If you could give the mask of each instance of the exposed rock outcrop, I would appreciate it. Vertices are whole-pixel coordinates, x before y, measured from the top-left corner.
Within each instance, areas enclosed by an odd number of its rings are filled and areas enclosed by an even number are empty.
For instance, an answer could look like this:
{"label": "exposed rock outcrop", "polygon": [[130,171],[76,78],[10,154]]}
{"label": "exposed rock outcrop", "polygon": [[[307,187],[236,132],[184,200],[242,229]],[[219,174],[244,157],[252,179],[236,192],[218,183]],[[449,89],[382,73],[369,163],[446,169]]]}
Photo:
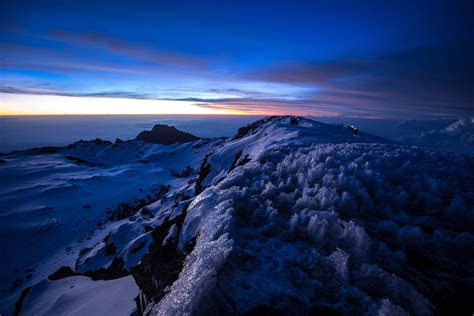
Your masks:
{"label": "exposed rock outcrop", "polygon": [[201,139],[193,135],[179,130],[172,126],[165,125],[161,124],[156,124],[151,131],[143,131],[135,138],[149,143],[160,144],[167,144],[188,142],[193,141]]}

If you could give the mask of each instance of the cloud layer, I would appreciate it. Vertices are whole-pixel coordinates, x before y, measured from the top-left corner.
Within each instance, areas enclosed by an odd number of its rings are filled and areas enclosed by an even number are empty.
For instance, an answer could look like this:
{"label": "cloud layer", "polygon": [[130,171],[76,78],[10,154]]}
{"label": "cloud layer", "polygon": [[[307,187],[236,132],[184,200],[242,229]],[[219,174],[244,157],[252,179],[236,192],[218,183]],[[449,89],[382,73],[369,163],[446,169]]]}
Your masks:
{"label": "cloud layer", "polygon": [[125,3],[115,6],[85,2],[80,5],[26,2],[3,4],[0,28],[0,41],[2,76],[0,91],[4,93],[86,97],[113,97],[133,99],[186,100],[207,109],[227,109],[267,114],[292,114],[334,115],[385,118],[451,118],[474,115],[473,43],[470,39],[474,29],[469,14],[470,5],[452,2],[415,0],[409,3],[348,5],[343,7],[327,4],[303,4],[296,6],[279,3],[272,5],[272,14],[268,15],[268,5],[253,5],[250,13],[244,4],[229,6],[203,2],[198,6],[181,7],[174,5],[144,3],[133,9]]}

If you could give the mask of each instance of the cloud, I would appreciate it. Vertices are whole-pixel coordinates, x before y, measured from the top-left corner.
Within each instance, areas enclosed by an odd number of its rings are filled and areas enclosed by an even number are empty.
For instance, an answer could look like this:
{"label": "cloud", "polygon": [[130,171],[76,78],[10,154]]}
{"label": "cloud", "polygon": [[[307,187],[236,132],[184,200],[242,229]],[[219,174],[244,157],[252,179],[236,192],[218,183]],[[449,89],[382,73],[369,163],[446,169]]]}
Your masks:
{"label": "cloud", "polygon": [[309,84],[319,86],[327,86],[333,80],[349,77],[362,74],[374,69],[378,66],[376,61],[351,59],[347,60],[333,61],[325,63],[307,63],[291,62],[280,65],[273,68],[260,70],[252,71],[247,74],[249,78],[253,79],[285,83],[298,83]]}
{"label": "cloud", "polygon": [[205,59],[194,56],[165,50],[154,47],[150,47],[147,43],[126,41],[112,36],[105,33],[77,32],[72,32],[64,30],[55,30],[46,37],[51,40],[67,43],[78,44],[93,47],[105,48],[109,53],[116,54],[127,57],[131,59],[163,65],[184,67],[201,68],[205,67],[208,62]]}
{"label": "cloud", "polygon": [[[132,92],[128,91],[106,91],[77,93],[75,92],[64,92],[59,90],[55,90],[54,86],[47,85],[43,85],[35,88],[18,88],[6,86],[0,86],[0,93],[34,95],[45,95],[56,96],[79,97],[114,98],[127,99],[150,100],[172,101],[189,102],[194,105],[203,109],[224,110],[229,110],[239,112],[245,112],[249,114],[285,114],[290,113],[303,115],[308,114],[327,116],[331,116],[340,115],[339,111],[329,110],[324,106],[320,106],[308,103],[308,100],[287,100],[276,98],[248,98],[244,97],[226,98],[167,98],[145,93]],[[246,93],[251,94],[251,92]]]}
{"label": "cloud", "polygon": [[[149,94],[131,92],[129,91],[112,91],[75,93],[76,92],[68,92],[58,91],[47,89],[21,89],[13,87],[4,86],[0,86],[0,93],[17,94],[40,95],[60,96],[77,97],[88,97],[121,98],[133,99],[150,100],[166,100],[154,97]],[[46,88],[49,88],[49,85],[45,85]]]}
{"label": "cloud", "polygon": [[8,69],[30,71],[39,71],[71,75],[76,75],[79,73],[109,75],[155,75],[166,71],[157,65],[147,65],[139,64],[132,65],[111,59],[92,57],[65,49],[60,50],[47,47],[25,44],[0,43],[0,49],[2,52],[0,59],[3,69]]}
{"label": "cloud", "polygon": [[[459,117],[473,115],[474,85],[474,62],[471,57],[474,53],[474,44],[470,42],[454,43],[399,52],[371,58],[345,58],[322,62],[283,62],[245,72],[239,71],[239,65],[226,65],[223,71],[214,71],[210,59],[174,52],[168,52],[147,44],[120,39],[107,33],[56,30],[36,40],[45,41],[48,45],[25,41],[0,43],[2,68],[14,71],[38,71],[69,76],[72,80],[64,82],[41,75],[37,77],[39,82],[55,82],[60,84],[48,90],[25,86],[17,81],[6,79],[3,89],[5,93],[108,97],[162,100],[182,100],[196,102],[197,106],[281,114],[339,115],[361,117],[406,118]],[[102,89],[92,86],[102,80],[110,80],[119,89],[110,91],[95,91]],[[91,54],[82,53],[90,48]]]}
{"label": "cloud", "polygon": [[321,104],[325,104],[329,107],[335,105],[345,105],[349,108],[347,114],[359,115],[372,113],[405,116],[423,115],[432,116],[460,116],[467,115],[473,111],[474,88],[474,62],[472,58],[474,54],[474,44],[470,42],[463,42],[396,53],[370,59],[346,59],[327,62],[301,63],[294,62],[275,66],[271,68],[253,71],[246,74],[249,79],[290,84],[302,84],[314,87],[316,92],[306,101]]}

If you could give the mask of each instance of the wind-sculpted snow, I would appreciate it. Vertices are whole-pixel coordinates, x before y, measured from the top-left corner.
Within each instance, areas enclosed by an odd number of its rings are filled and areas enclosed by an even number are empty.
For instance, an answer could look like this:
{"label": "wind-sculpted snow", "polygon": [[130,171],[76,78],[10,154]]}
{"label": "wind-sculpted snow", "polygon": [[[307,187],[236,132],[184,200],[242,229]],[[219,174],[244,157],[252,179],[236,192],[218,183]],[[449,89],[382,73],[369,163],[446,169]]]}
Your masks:
{"label": "wind-sculpted snow", "polygon": [[226,178],[202,193],[190,207],[180,235],[181,249],[197,235],[197,243],[178,279],[152,311],[160,315],[192,313],[255,311],[263,305],[285,314],[304,314],[324,309],[349,315],[360,314],[400,315],[408,313],[416,315],[447,312],[445,308],[470,309],[467,289],[472,290],[474,237],[473,233],[473,190],[474,162],[468,157],[428,150],[387,144],[320,144],[301,146],[289,143],[262,151],[257,159],[231,172]]}
{"label": "wind-sculpted snow", "polygon": [[[4,300],[11,308],[21,289],[31,285],[34,297],[25,292],[27,308],[55,296],[63,285],[90,276],[81,286],[85,289],[76,299],[72,293],[66,297],[75,309],[99,287],[103,290],[114,282],[104,280],[130,280],[121,277],[131,274],[140,290],[137,313],[164,315],[270,314],[275,315],[337,314],[350,315],[419,315],[465,313],[471,314],[474,308],[469,296],[474,290],[474,162],[471,156],[401,145],[361,132],[356,133],[346,128],[293,117],[270,117],[240,128],[236,137],[162,146],[137,141],[119,142],[79,142],[48,155],[39,154],[38,150],[6,156],[0,170],[15,185],[0,190],[0,201],[11,201],[11,207],[0,215],[14,223],[16,218],[22,219],[20,232],[13,226],[9,229],[17,236],[23,231],[35,233],[42,228],[37,241],[43,248],[56,236],[57,253],[49,250],[38,254],[38,272]],[[69,224],[80,219],[75,214],[78,209],[87,214],[94,210],[94,221],[107,215],[108,221],[99,220],[96,232],[87,225],[87,238],[74,242],[70,234],[63,233]],[[115,199],[103,201],[103,196],[124,197],[138,191],[143,195],[159,183],[156,196],[122,204]],[[29,205],[20,198],[23,189],[30,193],[30,204],[42,206],[28,222]],[[20,260],[13,258],[3,263],[5,276]],[[130,286],[130,293],[119,293],[128,302],[138,294],[134,286]],[[8,169],[9,165],[26,166],[24,171]],[[59,169],[57,173],[49,170],[55,163]],[[29,245],[22,238],[17,245]],[[54,253],[54,261],[44,258]],[[76,191],[87,198],[72,195]],[[49,281],[43,279],[55,271]],[[120,187],[113,186],[113,176]],[[61,203],[70,203],[69,210]],[[36,183],[47,187],[32,187]],[[117,206],[107,210],[106,205]]]}

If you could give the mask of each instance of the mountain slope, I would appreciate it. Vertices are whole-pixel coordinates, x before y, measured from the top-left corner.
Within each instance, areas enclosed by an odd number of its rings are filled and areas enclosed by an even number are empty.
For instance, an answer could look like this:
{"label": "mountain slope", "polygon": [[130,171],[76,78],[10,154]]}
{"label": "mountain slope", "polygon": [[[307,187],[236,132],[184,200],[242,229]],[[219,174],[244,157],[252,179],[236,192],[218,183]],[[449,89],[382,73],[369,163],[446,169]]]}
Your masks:
{"label": "mountain slope", "polygon": [[[174,314],[241,313],[271,310],[273,314],[305,314],[323,310],[351,314],[404,314],[427,314],[465,307],[468,312],[473,307],[463,302],[473,285],[470,279],[460,279],[458,275],[472,275],[473,267],[470,252],[473,246],[472,180],[474,163],[466,157],[390,144],[363,144],[358,141],[369,142],[374,138],[364,135],[354,143],[333,144],[350,140],[352,135],[328,126],[302,120],[299,127],[290,126],[288,117],[261,125],[240,139],[230,140],[207,159],[211,170],[204,181],[209,187],[190,204],[176,239],[178,253],[191,245],[193,249],[187,256],[183,269],[164,297],[149,310],[158,315]],[[247,162],[227,173],[231,154],[241,151]]]}
{"label": "mountain slope", "polygon": [[[221,140],[201,140],[189,143],[164,145],[146,143],[138,140],[112,142],[96,140],[92,141],[80,141],[63,148],[43,148],[12,153],[1,158],[6,162],[0,164],[0,220],[2,227],[0,231],[0,313],[9,315],[22,289],[46,278],[61,266],[69,266],[75,269],[80,252],[99,244],[116,225],[129,222],[128,218],[138,212],[146,205],[158,200],[169,192],[182,188],[195,176],[201,161],[209,149],[218,144]],[[114,256],[106,254],[103,265],[111,262]]]}
{"label": "mountain slope", "polygon": [[[473,289],[474,268],[471,254],[474,249],[473,224],[474,161],[467,156],[434,150],[403,146],[365,133],[355,135],[345,128],[294,117],[270,117],[239,129],[235,137],[171,145],[157,145],[134,141],[111,144],[83,142],[49,155],[19,155],[3,157],[6,163],[0,165],[0,174],[9,174],[11,181],[20,175],[15,187],[28,189],[36,204],[48,205],[59,197],[66,198],[68,193],[61,191],[46,197],[25,183],[38,183],[38,178],[52,186],[63,172],[48,173],[43,166],[59,161],[75,172],[96,174],[89,183],[78,182],[80,190],[92,184],[103,185],[103,190],[88,190],[88,199],[103,200],[104,192],[115,190],[112,182],[100,180],[103,175],[119,169],[135,170],[137,174],[130,182],[126,173],[120,185],[125,191],[137,184],[145,188],[154,185],[153,179],[168,189],[135,207],[119,207],[117,216],[105,221],[83,241],[64,242],[59,249],[72,248],[65,254],[59,251],[54,262],[43,259],[32,277],[8,295],[4,294],[4,303],[18,297],[20,289],[33,285],[34,296],[25,296],[28,306],[40,305],[49,294],[54,297],[58,282],[74,278],[63,272],[64,280],[39,282],[62,265],[70,265],[72,274],[86,276],[96,281],[84,281],[94,292],[94,284],[103,280],[122,280],[124,275],[131,274],[141,292],[131,289],[128,298],[138,297],[138,311],[157,315],[226,313],[245,314],[406,314],[420,315],[458,310],[469,312],[473,310],[467,298]],[[36,223],[36,218],[13,215],[32,207],[23,202],[24,192],[2,189],[1,204],[12,201],[11,222]],[[8,164],[32,165],[27,177]],[[106,215],[104,206],[96,207],[92,205],[97,215]],[[51,229],[44,237],[61,234],[61,230]],[[74,195],[74,204],[83,205],[85,201]],[[65,177],[64,183],[70,183],[74,177]],[[110,196],[109,205],[118,203]],[[147,184],[145,174],[153,175]],[[85,301],[80,294],[76,300]]]}
{"label": "mountain slope", "polygon": [[439,148],[457,152],[474,154],[474,117],[469,118],[463,118],[442,129],[429,131],[430,132],[422,133],[415,141],[415,145],[421,146]]}

